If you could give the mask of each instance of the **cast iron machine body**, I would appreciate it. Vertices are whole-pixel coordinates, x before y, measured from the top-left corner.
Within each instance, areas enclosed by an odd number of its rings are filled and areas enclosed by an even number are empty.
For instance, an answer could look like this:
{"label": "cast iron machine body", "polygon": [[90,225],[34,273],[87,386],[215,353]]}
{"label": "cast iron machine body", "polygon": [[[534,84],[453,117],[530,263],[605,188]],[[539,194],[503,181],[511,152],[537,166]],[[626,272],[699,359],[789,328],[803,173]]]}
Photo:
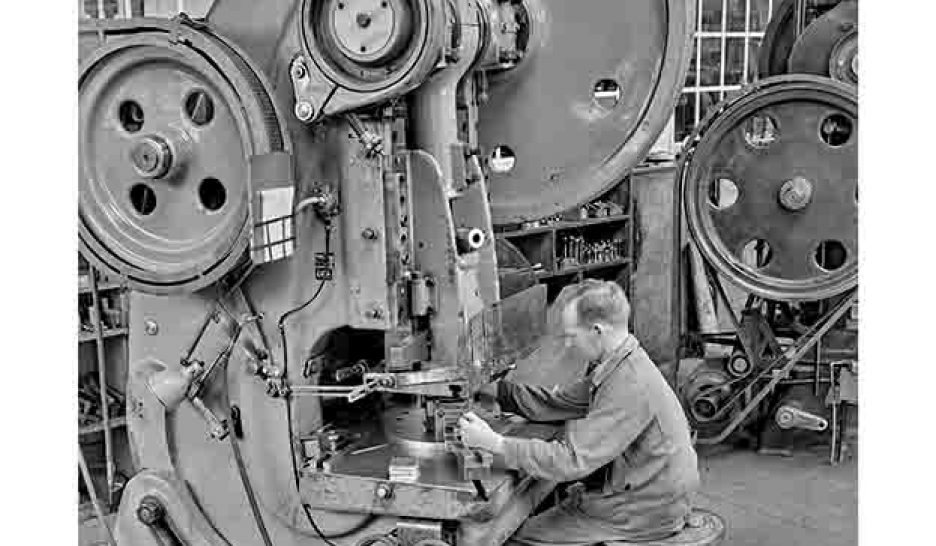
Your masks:
{"label": "cast iron machine body", "polygon": [[[545,290],[536,286],[501,301],[492,225],[554,214],[606,191],[642,159],[670,116],[686,67],[694,1],[566,2],[540,0],[220,0],[204,19],[140,19],[84,23],[81,30],[79,228],[82,251],[95,265],[126,280],[132,288],[127,424],[139,473],[124,490],[116,531],[120,544],[451,544],[500,544],[529,514],[554,484],[494,469],[489,455],[462,447],[453,427],[480,385],[515,365],[545,328]],[[491,422],[516,434],[553,435],[556,429],[492,417]],[[611,103],[595,101],[596,89],[613,95]]]}

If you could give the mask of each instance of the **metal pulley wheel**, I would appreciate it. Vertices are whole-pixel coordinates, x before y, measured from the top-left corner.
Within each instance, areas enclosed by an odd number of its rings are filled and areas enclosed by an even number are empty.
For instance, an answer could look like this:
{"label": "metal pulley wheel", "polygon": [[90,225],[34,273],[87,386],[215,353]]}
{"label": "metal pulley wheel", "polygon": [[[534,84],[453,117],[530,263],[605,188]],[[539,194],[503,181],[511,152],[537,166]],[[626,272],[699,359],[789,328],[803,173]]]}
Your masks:
{"label": "metal pulley wheel", "polygon": [[479,111],[479,138],[488,160],[493,221],[502,224],[541,218],[591,200],[617,183],[645,156],[671,117],[688,68],[696,2],[692,0],[540,0],[522,2],[524,16],[511,22],[523,47],[523,58],[515,68],[490,75],[487,96]]}
{"label": "metal pulley wheel", "polygon": [[723,370],[712,367],[706,363],[699,366],[689,377],[681,389],[681,393],[688,416],[694,427],[698,429],[718,429],[731,415],[729,414],[719,415],[732,393],[729,383],[732,379]]}
{"label": "metal pulley wheel", "polygon": [[811,22],[797,39],[790,53],[788,61],[788,72],[793,73],[813,74],[831,77],[836,80],[855,85],[858,81],[858,10],[857,1],[845,0],[829,11]]}
{"label": "metal pulley wheel", "polygon": [[856,88],[817,76],[791,75],[764,79],[737,98],[721,104],[697,127],[678,169],[689,232],[705,259],[731,282],[752,293],[771,300],[817,300],[834,296],[858,284],[858,200],[857,155],[858,117]]}
{"label": "metal pulley wheel", "polygon": [[132,288],[151,293],[195,291],[211,284],[231,270],[244,256],[250,236],[248,197],[249,160],[252,156],[285,150],[287,139],[263,78],[233,46],[203,27],[193,28],[183,20],[149,22],[144,28],[111,41],[95,50],[82,65],[79,82],[79,232],[82,251],[95,265],[128,280]]}
{"label": "metal pulley wheel", "polygon": [[305,53],[336,86],[355,92],[376,92],[400,83],[409,76],[426,73],[436,64],[438,49],[437,39],[444,24],[442,7],[428,0],[303,0],[299,28]]}
{"label": "metal pulley wheel", "polygon": [[[836,80],[855,85],[858,79],[858,15],[857,0],[783,0],[775,9],[762,41],[758,62],[758,74],[760,78],[791,73],[815,74],[830,77]],[[803,15],[803,27],[798,29],[797,8],[798,1],[807,10]]]}

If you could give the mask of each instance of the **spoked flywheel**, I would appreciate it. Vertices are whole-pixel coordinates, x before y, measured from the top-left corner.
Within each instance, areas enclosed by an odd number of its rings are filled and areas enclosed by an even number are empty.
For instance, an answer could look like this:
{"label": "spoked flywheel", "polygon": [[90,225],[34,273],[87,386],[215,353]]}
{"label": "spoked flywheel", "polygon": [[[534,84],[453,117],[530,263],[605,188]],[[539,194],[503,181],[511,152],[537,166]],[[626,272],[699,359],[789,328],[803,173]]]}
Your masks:
{"label": "spoked flywheel", "polygon": [[683,199],[690,233],[706,260],[721,274],[745,290],[768,299],[796,301],[826,299],[857,285],[858,269],[858,181],[857,174],[858,120],[856,88],[817,76],[791,75],[765,79],[737,98],[723,103],[697,128],[679,168]]}
{"label": "spoked flywheel", "polygon": [[83,64],[79,84],[80,115],[79,230],[83,253],[98,266],[127,279],[135,289],[155,293],[198,290],[218,280],[238,263],[247,249],[250,234],[248,201],[249,157],[285,149],[286,136],[261,77],[233,47],[203,28],[193,28],[181,21],[155,21],[128,36],[117,38],[95,51]]}

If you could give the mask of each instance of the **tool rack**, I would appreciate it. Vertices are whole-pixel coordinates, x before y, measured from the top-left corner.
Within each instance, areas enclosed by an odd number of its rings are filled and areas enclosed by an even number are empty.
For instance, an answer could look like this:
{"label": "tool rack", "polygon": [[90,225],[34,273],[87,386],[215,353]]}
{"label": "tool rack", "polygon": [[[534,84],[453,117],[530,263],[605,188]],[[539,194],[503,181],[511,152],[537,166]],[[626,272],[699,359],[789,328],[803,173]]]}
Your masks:
{"label": "tool rack", "polygon": [[603,216],[582,218],[580,210],[593,208],[587,205],[564,213],[559,219],[553,219],[545,225],[533,227],[500,231],[496,236],[508,241],[518,248],[534,269],[538,282],[547,284],[550,301],[556,296],[565,285],[589,278],[602,278],[618,282],[630,297],[630,273],[634,264],[634,255],[636,248],[637,228],[634,222],[634,203],[631,190],[631,177],[627,178],[603,196],[602,200],[616,203],[621,212]]}
{"label": "tool rack", "polygon": [[131,474],[126,428],[124,387],[127,373],[128,306],[127,291],[121,283],[108,279],[79,256],[78,279],[78,441],[80,453],[81,479],[89,498],[88,503],[93,510],[115,511],[125,476]]}

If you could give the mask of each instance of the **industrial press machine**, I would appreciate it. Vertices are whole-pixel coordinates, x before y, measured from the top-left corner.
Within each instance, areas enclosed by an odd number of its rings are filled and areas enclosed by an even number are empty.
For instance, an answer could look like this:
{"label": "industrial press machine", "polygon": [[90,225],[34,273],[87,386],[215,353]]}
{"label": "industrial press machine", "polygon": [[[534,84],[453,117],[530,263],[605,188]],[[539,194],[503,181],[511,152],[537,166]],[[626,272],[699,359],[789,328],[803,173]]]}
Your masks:
{"label": "industrial press machine", "polygon": [[[496,469],[488,455],[461,446],[453,427],[477,388],[521,362],[545,326],[545,291],[536,286],[501,299],[492,226],[542,218],[593,199],[621,180],[646,154],[670,117],[687,69],[694,0],[217,0],[206,17],[82,22],[80,34],[79,233],[82,253],[99,269],[126,280],[132,289],[126,417],[137,473],[124,489],[114,535],[121,546],[254,544],[309,545],[500,545],[529,515],[555,484]],[[488,415],[495,427],[519,435],[553,435],[555,430]]]}

